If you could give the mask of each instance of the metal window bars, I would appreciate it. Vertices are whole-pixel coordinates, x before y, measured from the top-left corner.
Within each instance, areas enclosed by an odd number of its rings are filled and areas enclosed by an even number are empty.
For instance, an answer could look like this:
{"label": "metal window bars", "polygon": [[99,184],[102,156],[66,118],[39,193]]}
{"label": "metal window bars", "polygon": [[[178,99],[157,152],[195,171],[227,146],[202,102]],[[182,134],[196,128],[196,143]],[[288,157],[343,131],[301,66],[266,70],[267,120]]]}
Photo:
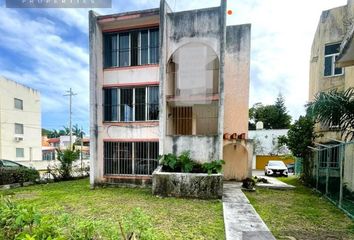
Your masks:
{"label": "metal window bars", "polygon": [[153,171],[157,168],[158,164],[159,146],[158,148],[159,142],[104,142],[104,175],[109,176],[116,176],[123,175],[121,176],[143,175],[141,176],[151,175]]}

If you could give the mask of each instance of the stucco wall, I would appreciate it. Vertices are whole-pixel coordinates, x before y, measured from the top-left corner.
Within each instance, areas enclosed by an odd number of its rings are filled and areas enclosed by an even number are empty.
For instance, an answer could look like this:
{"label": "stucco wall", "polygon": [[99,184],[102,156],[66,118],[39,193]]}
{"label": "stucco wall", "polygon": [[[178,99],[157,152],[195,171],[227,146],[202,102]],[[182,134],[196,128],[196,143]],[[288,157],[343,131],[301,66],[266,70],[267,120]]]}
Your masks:
{"label": "stucco wall", "polygon": [[191,154],[192,159],[201,162],[213,161],[218,159],[217,149],[217,145],[218,141],[216,136],[165,136],[165,149],[166,153],[173,153],[179,155],[184,151],[189,150]]}
{"label": "stucco wall", "polygon": [[[213,137],[203,136],[186,136],[174,137],[166,136],[166,87],[165,80],[166,82],[165,66],[161,64],[160,69],[160,85],[161,89],[160,100],[160,116],[161,130],[160,150],[164,153],[174,152],[178,153],[181,150],[190,150],[192,155],[196,160],[205,161],[213,160],[222,158],[222,138],[223,114],[223,99],[224,69],[224,60],[223,56],[224,52],[225,22],[224,15],[227,13],[223,10],[226,4],[223,0],[221,7],[202,9],[180,12],[171,12],[165,1],[161,1],[160,28],[160,41],[161,47],[160,62],[167,63],[174,52],[179,48],[188,43],[200,43],[205,44],[214,50],[219,59],[220,64],[219,81],[219,108],[218,135]],[[202,143],[195,146],[193,143]],[[196,65],[198,63],[196,58]]]}
{"label": "stucco wall", "polygon": [[249,131],[249,138],[254,140],[254,153],[257,155],[276,155],[281,154],[279,155],[289,154],[290,152],[288,148],[287,147],[283,147],[279,148],[278,145],[278,137],[282,136],[287,135],[288,129],[274,129],[270,130],[255,130]]}
{"label": "stucco wall", "polygon": [[[37,91],[2,77],[0,77],[0,159],[6,159],[18,161],[42,160],[41,141],[41,112],[40,93]],[[15,141],[15,123],[24,124],[24,135],[16,135],[24,138],[20,141]],[[23,110],[16,109],[14,106],[14,97],[23,100]],[[16,148],[24,148],[24,158],[16,158]]]}
{"label": "stucco wall", "polygon": [[159,80],[159,69],[158,65],[151,65],[153,66],[143,67],[131,67],[120,69],[117,68],[109,70],[105,70],[104,73],[104,85],[111,85],[120,84],[124,85],[135,84],[141,84],[154,82],[158,82]]}
{"label": "stucco wall", "polygon": [[246,133],[246,138],[248,131],[249,87],[250,73],[250,58],[251,36],[251,24],[244,24],[246,25],[231,26],[227,26],[226,37],[225,68],[225,95],[224,118],[224,133]]}
{"label": "stucco wall", "polygon": [[316,93],[320,91],[326,91],[335,88],[344,89],[344,85],[346,73],[342,76],[330,77],[324,77],[324,50],[326,44],[335,43],[340,43],[343,39],[346,32],[345,22],[346,20],[347,7],[345,6],[340,7],[325,11],[322,12],[320,19],[314,38],[311,51],[310,64],[310,68],[309,95],[309,101],[313,100]]}

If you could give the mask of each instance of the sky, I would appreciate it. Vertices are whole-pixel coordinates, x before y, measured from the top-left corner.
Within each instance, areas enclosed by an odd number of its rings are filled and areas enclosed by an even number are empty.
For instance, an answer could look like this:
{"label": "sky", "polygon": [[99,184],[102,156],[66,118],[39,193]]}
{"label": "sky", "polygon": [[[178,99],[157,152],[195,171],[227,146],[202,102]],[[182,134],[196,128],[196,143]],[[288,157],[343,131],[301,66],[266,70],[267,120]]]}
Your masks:
{"label": "sky", "polygon": [[[77,95],[73,97],[73,123],[83,127],[87,134],[89,127],[89,60],[88,37],[88,9],[11,9],[5,7],[5,0],[0,0],[0,75],[41,91],[42,127],[48,129],[58,129],[68,125],[69,119],[69,98],[64,96],[70,87]],[[233,14],[227,16],[227,24],[232,25],[252,23],[251,59],[250,107],[255,103],[272,104],[280,92],[284,96],[286,106],[291,116],[296,120],[304,111],[304,107],[308,98],[309,64],[311,46],[318,22],[322,11],[347,4],[347,0],[228,0],[228,10],[232,10]],[[105,9],[94,9],[100,14],[105,14],[154,8],[159,7],[159,0],[113,0],[113,8]],[[217,6],[220,0],[168,0],[169,4],[174,11]]]}

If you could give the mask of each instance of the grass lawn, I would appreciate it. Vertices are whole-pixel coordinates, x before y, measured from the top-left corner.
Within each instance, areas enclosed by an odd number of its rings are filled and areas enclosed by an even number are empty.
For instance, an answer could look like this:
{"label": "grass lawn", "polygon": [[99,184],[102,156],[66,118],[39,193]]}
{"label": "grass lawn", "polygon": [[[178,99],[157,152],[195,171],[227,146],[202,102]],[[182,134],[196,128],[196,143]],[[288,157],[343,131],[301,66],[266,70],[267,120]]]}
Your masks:
{"label": "grass lawn", "polygon": [[277,239],[291,239],[284,236],[291,236],[297,239],[354,239],[354,222],[325,198],[300,184],[297,178],[293,177],[279,179],[282,181],[296,186],[296,190],[291,190],[283,191],[257,188],[257,192],[244,192],[261,217],[270,229]]}
{"label": "grass lawn", "polygon": [[103,228],[114,228],[118,229],[118,221],[134,209],[139,208],[150,217],[154,228],[157,234],[159,239],[224,239],[224,227],[221,201],[217,200],[208,201],[204,200],[183,199],[169,198],[162,198],[151,196],[151,189],[109,188],[100,188],[93,190],[89,190],[89,183],[87,179],[80,180],[47,184],[27,187],[4,191],[0,191],[0,195],[8,195],[16,202],[32,205],[42,213],[45,214],[65,215],[100,222]]}

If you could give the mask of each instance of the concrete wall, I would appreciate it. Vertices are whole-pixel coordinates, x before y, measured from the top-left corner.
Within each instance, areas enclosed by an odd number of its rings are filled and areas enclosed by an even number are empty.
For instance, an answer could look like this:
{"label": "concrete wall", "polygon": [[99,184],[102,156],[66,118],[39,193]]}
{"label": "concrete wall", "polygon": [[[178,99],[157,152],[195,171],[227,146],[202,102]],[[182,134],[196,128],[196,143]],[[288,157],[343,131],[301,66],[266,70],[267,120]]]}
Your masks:
{"label": "concrete wall", "polygon": [[[131,21],[126,21],[125,17],[119,15],[101,19],[99,15],[91,11],[89,12],[89,21],[90,27],[89,31],[90,39],[90,150],[91,168],[90,181],[92,185],[105,181],[103,174],[103,151],[104,141],[123,141],[130,140],[142,141],[155,140],[159,138],[159,125],[157,121],[125,123],[107,122],[103,122],[103,88],[108,87],[128,87],[154,85],[158,85],[159,79],[159,65],[154,65],[125,67],[121,68],[116,67],[105,69],[103,67],[103,30],[119,31],[119,29],[124,29],[135,26],[143,26],[148,23],[158,25],[158,19],[156,16],[156,11],[149,12],[146,18],[148,22],[144,22],[144,18],[140,18],[133,14]],[[120,18],[124,20],[117,20]]]}
{"label": "concrete wall", "polygon": [[[173,53],[178,49],[188,43],[199,43],[207,45],[215,52],[219,59],[220,66],[219,77],[219,96],[218,129],[218,134],[212,137],[206,136],[191,136],[171,137],[166,135],[166,124],[161,124],[160,131],[161,135],[160,142],[160,153],[179,152],[185,150],[189,150],[192,156],[200,161],[209,161],[222,158],[222,141],[223,127],[224,97],[224,63],[226,24],[225,26],[226,10],[226,1],[221,1],[221,6],[219,7],[180,12],[172,12],[165,1],[161,1],[160,12],[160,44],[161,48],[160,55],[160,63],[168,63]],[[160,123],[166,123],[166,94],[167,90],[166,85],[167,78],[166,73],[165,64],[160,64]],[[197,145],[191,144],[197,142],[202,143]],[[195,64],[198,64],[198,59],[195,59]]]}
{"label": "concrete wall", "polygon": [[227,26],[226,37],[225,71],[225,100],[224,133],[246,133],[246,138],[248,131],[249,88],[250,78],[250,59],[251,37],[251,24],[244,24],[246,25],[231,26]]}
{"label": "concrete wall", "polygon": [[[331,77],[324,77],[324,49],[326,44],[333,43],[341,43],[353,25],[354,7],[354,0],[348,0],[347,5],[324,11],[322,13],[314,38],[311,51],[309,83],[309,101],[313,101],[315,94],[321,91],[327,91],[333,89],[343,90],[354,86],[354,67],[347,67],[343,69],[345,73],[341,76]],[[353,149],[351,145],[346,151],[346,157],[344,169],[344,178],[349,188],[354,189],[353,174],[354,170],[354,166],[352,162]],[[322,134],[322,136],[316,139],[317,142],[324,143],[332,141],[328,139],[337,139],[341,140],[341,135],[339,131],[330,131],[326,129],[321,129],[319,125],[317,125],[315,131]]]}
{"label": "concrete wall", "polygon": [[[40,93],[37,91],[15,82],[0,76],[0,159],[5,159],[17,161],[27,161],[42,160],[41,141],[41,116]],[[15,123],[24,124],[24,134],[16,136],[24,138],[20,141],[16,141],[15,138]],[[23,100],[23,110],[16,109],[14,106],[14,97]],[[24,148],[24,158],[16,158],[16,148]]]}
{"label": "concrete wall", "polygon": [[249,131],[249,138],[254,140],[254,151],[255,155],[279,155],[290,154],[290,152],[288,148],[287,147],[283,147],[279,148],[278,145],[278,137],[282,136],[287,135],[288,131],[288,129],[273,129],[269,130],[253,130]]}
{"label": "concrete wall", "polygon": [[217,136],[165,136],[165,151],[168,153],[173,153],[179,155],[184,151],[189,150],[191,154],[192,159],[201,162],[216,160],[218,159],[217,146],[218,141]]}
{"label": "concrete wall", "polygon": [[335,43],[341,43],[346,32],[346,29],[344,23],[346,20],[346,14],[347,10],[346,6],[344,6],[322,12],[320,19],[314,38],[311,51],[310,66],[309,98],[309,101],[312,101],[317,93],[321,91],[327,91],[336,88],[340,89],[344,89],[344,85],[346,74],[341,76],[331,77],[324,77],[324,50],[326,44]]}

